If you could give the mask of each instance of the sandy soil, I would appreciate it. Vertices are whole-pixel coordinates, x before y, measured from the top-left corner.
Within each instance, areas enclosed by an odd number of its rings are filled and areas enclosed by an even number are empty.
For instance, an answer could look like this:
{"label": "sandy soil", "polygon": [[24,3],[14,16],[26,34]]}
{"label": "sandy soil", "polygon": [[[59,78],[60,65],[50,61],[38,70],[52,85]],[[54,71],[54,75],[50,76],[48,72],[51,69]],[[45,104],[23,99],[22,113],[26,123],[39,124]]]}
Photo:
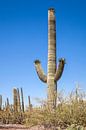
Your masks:
{"label": "sandy soil", "polygon": [[39,126],[35,126],[31,128],[28,128],[24,126],[20,125],[0,125],[0,130],[46,130],[44,128]]}

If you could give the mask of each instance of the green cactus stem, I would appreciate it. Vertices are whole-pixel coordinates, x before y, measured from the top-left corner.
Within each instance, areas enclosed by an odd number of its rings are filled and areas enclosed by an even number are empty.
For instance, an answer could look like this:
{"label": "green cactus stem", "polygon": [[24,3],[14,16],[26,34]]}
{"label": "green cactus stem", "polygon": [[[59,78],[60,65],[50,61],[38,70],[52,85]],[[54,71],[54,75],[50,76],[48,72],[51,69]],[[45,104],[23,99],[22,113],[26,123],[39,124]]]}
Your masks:
{"label": "green cactus stem", "polygon": [[9,99],[7,97],[7,106],[9,106]]}
{"label": "green cactus stem", "polygon": [[21,108],[20,97],[19,88],[17,88],[17,102],[18,112],[22,111],[21,110]]}
{"label": "green cactus stem", "polygon": [[10,109],[9,99],[7,97],[6,104],[6,111],[9,111]]}
{"label": "green cactus stem", "polygon": [[13,91],[13,102],[14,112],[18,111],[17,110],[17,89],[14,88]]}
{"label": "green cactus stem", "polygon": [[6,111],[7,103],[7,102],[5,100],[4,108]]}
{"label": "green cactus stem", "polygon": [[39,60],[36,60],[35,62],[35,66],[38,76],[40,79],[42,81],[46,83],[47,83],[48,89],[48,105],[50,109],[54,109],[56,108],[57,96],[57,81],[60,79],[63,72],[65,63],[65,59],[61,58],[59,61],[58,70],[56,67],[56,62],[57,64],[56,57],[56,25],[55,10],[52,8],[51,7],[48,11],[48,57],[47,72],[47,76],[45,75],[41,66],[41,64]]}
{"label": "green cactus stem", "polygon": [[23,93],[23,89],[21,87],[21,102],[22,108],[22,112],[24,112],[24,100]]}
{"label": "green cactus stem", "polygon": [[0,95],[0,110],[2,110],[2,95]]}
{"label": "green cactus stem", "polygon": [[32,106],[30,96],[28,96],[28,97],[29,109],[30,111],[32,108]]}

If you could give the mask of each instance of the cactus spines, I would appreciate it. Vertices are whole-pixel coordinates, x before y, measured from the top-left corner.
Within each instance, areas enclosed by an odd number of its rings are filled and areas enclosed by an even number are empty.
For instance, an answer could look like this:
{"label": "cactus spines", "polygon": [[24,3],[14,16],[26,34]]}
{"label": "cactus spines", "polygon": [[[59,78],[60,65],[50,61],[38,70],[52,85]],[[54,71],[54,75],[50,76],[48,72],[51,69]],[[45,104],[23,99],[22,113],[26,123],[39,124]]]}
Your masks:
{"label": "cactus spines", "polygon": [[19,89],[17,87],[17,102],[18,112],[22,111],[21,110],[21,109],[20,96]]}
{"label": "cactus spines", "polygon": [[21,102],[22,108],[22,112],[24,112],[24,100],[23,93],[23,89],[21,87]]}
{"label": "cactus spines", "polygon": [[2,110],[2,95],[0,95],[0,110]]}
{"label": "cactus spines", "polygon": [[17,109],[17,89],[14,88],[13,91],[13,102],[14,110],[16,113]]}
{"label": "cactus spines", "polygon": [[37,73],[39,77],[43,82],[47,83],[48,87],[48,105],[50,109],[54,109],[56,107],[57,91],[57,82],[60,78],[62,74],[64,68],[65,60],[66,59],[61,58],[59,61],[59,65],[57,70],[56,65],[56,25],[55,14],[55,10],[52,8],[51,7],[48,11],[48,59],[47,72],[47,76],[45,75],[41,66],[41,64],[39,60],[36,60],[35,62],[35,66]]}

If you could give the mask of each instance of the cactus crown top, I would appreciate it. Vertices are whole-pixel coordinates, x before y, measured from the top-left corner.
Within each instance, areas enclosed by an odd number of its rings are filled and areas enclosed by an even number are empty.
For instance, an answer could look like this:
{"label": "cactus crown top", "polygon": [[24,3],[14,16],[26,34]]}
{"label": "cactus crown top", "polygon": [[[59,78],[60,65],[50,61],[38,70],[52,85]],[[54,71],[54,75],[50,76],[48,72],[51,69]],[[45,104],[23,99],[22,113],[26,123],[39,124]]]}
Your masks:
{"label": "cactus crown top", "polygon": [[48,11],[56,12],[55,11],[55,9],[53,8],[49,8]]}

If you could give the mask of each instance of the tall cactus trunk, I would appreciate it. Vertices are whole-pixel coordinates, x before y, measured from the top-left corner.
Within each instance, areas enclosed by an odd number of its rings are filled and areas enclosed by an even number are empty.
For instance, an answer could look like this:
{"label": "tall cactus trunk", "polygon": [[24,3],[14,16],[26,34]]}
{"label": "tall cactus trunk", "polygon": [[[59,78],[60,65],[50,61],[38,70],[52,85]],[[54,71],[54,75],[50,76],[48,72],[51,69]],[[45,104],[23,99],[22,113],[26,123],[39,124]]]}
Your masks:
{"label": "tall cactus trunk", "polygon": [[28,96],[28,97],[29,109],[31,112],[32,106],[30,96]]}
{"label": "tall cactus trunk", "polygon": [[48,58],[47,73],[47,77],[44,73],[39,60],[36,60],[35,63],[35,67],[38,75],[40,79],[41,80],[46,83],[47,83],[48,87],[48,96],[47,94],[48,100],[48,106],[51,110],[56,108],[57,91],[57,82],[60,78],[63,72],[65,61],[65,59],[61,58],[59,61],[59,65],[57,70],[56,65],[56,26],[55,13],[54,9],[50,8],[48,11]]}
{"label": "tall cactus trunk", "polygon": [[2,95],[0,95],[0,110],[2,110]]}
{"label": "tall cactus trunk", "polygon": [[23,89],[21,87],[21,98],[22,102],[21,100],[22,108],[22,112],[24,112],[24,100],[23,93]]}
{"label": "tall cactus trunk", "polygon": [[22,111],[21,110],[21,108],[20,97],[19,88],[17,88],[17,102],[18,112]]}
{"label": "tall cactus trunk", "polygon": [[7,106],[9,106],[9,99],[7,97]]}
{"label": "tall cactus trunk", "polygon": [[29,109],[31,105],[30,97],[29,95],[28,97]]}
{"label": "tall cactus trunk", "polygon": [[7,111],[10,110],[9,101],[9,99],[7,97],[6,108]]}
{"label": "tall cactus trunk", "polygon": [[13,91],[13,102],[14,112],[17,112],[17,89],[14,88]]}
{"label": "tall cactus trunk", "polygon": [[56,71],[56,22],[55,18],[54,11],[55,10],[51,9],[49,10],[48,11],[48,73],[47,71],[48,75],[47,81],[48,89],[48,104],[51,109],[51,107],[55,108],[56,106],[56,99],[57,95],[56,97],[57,92],[57,88],[56,81],[55,82],[54,78]]}

